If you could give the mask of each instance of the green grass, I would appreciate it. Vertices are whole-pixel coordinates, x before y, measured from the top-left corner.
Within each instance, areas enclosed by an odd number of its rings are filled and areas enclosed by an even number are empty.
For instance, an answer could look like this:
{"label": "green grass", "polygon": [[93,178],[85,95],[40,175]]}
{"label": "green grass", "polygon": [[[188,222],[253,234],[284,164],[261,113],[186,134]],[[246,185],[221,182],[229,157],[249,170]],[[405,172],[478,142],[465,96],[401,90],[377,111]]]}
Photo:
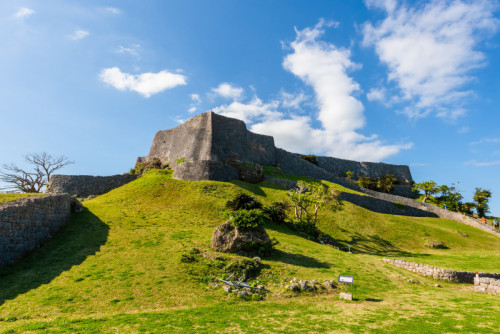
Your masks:
{"label": "green grass", "polygon": [[[252,194],[265,204],[286,198],[286,190],[280,185],[269,181],[253,184],[236,181],[229,183],[207,181],[193,182],[173,180],[170,171],[152,170],[133,182],[84,203],[85,211],[76,215],[50,240],[15,264],[0,270],[0,333],[45,332],[49,333],[68,332],[108,333],[125,332],[336,332],[425,332],[432,333],[455,332],[478,332],[491,333],[500,328],[498,297],[473,292],[471,286],[440,282],[441,288],[433,287],[436,282],[382,262],[381,257],[393,257],[453,269],[500,272],[500,238],[454,221],[432,218],[419,218],[378,214],[344,201],[339,212],[320,211],[319,227],[334,238],[341,249],[348,244],[353,245],[353,253],[312,242],[283,226],[266,225],[269,234],[280,242],[275,253],[263,259],[265,267],[262,273],[272,293],[263,301],[244,301],[207,286],[205,280],[192,275],[192,264],[180,262],[181,254],[195,247],[215,257],[215,252],[210,249],[210,240],[213,230],[227,218],[225,202],[242,191]],[[353,275],[356,283],[350,288],[356,300],[352,302],[339,301],[337,293],[292,295],[283,291],[281,282],[295,277],[301,279],[337,279],[339,274]],[[450,248],[445,250],[428,249],[424,244],[429,240],[443,242]],[[229,260],[239,258],[235,255],[224,254]],[[281,174],[274,177],[301,178]],[[341,191],[352,191],[330,183]],[[419,284],[406,282],[410,277]]]}
{"label": "green grass", "polygon": [[11,201],[15,201],[26,198],[31,197],[41,197],[46,196],[46,194],[40,193],[0,193],[0,203],[10,202]]}

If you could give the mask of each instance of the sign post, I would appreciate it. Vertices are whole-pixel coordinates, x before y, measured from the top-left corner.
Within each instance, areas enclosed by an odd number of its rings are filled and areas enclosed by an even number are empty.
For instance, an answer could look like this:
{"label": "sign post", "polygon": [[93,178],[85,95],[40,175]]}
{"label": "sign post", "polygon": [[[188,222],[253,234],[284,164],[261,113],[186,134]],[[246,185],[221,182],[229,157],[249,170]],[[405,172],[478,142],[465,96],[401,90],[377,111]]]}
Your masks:
{"label": "sign post", "polygon": [[344,284],[345,292],[341,292],[340,294],[340,298],[342,299],[351,300],[352,302],[353,298],[352,294],[347,292],[347,284],[353,284],[353,280],[354,280],[353,276],[339,275],[338,280],[339,283],[343,283]]}

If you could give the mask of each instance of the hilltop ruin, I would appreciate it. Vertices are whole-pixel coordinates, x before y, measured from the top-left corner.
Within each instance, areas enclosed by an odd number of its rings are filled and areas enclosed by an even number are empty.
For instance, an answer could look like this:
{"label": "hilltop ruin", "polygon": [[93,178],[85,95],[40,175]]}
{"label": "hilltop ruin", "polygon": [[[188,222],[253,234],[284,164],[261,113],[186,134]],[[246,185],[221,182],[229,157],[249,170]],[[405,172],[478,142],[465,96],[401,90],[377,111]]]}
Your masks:
{"label": "hilltop ruin", "polygon": [[229,181],[238,178],[238,171],[235,167],[235,162],[277,166],[285,173],[305,176],[337,182],[339,178],[344,178],[348,170],[354,173],[354,179],[364,176],[377,178],[392,173],[403,187],[398,187],[397,192],[402,195],[407,195],[411,193],[410,186],[413,182],[409,167],[405,165],[394,165],[382,163],[360,162],[329,157],[317,156],[315,164],[301,158],[299,154],[288,152],[275,146],[273,137],[254,133],[248,130],[244,121],[219,115],[212,112],[208,112],[195,116],[182,124],[172,129],[160,131],[155,134],[149,155],[137,159],[138,163],[158,158],[164,163],[168,163],[174,170],[174,178],[186,180],[206,180]]}

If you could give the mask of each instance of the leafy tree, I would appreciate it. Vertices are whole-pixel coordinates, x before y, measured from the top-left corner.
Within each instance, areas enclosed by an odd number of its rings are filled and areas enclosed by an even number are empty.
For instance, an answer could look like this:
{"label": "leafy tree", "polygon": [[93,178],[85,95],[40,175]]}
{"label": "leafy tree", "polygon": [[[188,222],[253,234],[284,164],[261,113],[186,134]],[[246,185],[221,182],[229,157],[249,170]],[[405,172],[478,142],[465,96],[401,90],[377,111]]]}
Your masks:
{"label": "leafy tree", "polygon": [[322,183],[310,183],[302,181],[299,181],[295,189],[290,190],[289,195],[290,200],[291,200],[295,210],[295,216],[299,221],[303,221],[304,215],[308,216],[309,214],[307,210],[310,206],[314,206],[313,222],[311,223],[316,224],[317,220],[317,214],[320,208],[327,207],[335,211],[341,206],[338,200],[339,191],[335,190]]}
{"label": "leafy tree", "polygon": [[442,185],[439,189],[440,193],[441,191],[441,196],[438,198],[439,202],[446,205],[448,209],[454,211],[458,211],[462,204],[461,199],[462,201],[463,197],[456,189],[453,183],[449,188],[447,185]]}
{"label": "leafy tree", "polygon": [[311,202],[314,207],[314,213],[313,224],[316,224],[318,211],[320,208],[327,207],[335,212],[340,206],[340,202],[338,200],[339,193],[336,189],[328,187],[328,186],[322,183],[317,184],[313,184],[307,185],[311,192]]}
{"label": "leafy tree", "polygon": [[346,178],[347,180],[351,180],[354,173],[355,172],[349,171],[347,171],[346,174]]}
{"label": "leafy tree", "polygon": [[294,207],[294,211],[295,217],[302,221],[303,218],[303,213],[307,214],[307,209],[311,203],[311,194],[307,187],[308,183],[303,181],[299,181],[296,188],[289,191],[288,194],[291,201]]}
{"label": "leafy tree", "polygon": [[31,169],[26,169],[20,168],[13,164],[9,164],[3,165],[4,170],[0,172],[0,180],[8,184],[8,187],[3,189],[25,192],[28,193],[37,193],[41,192],[51,179],[54,172],[73,162],[64,156],[53,156],[44,152],[40,153],[29,154],[24,157],[26,163],[31,166]]}
{"label": "leafy tree", "polygon": [[471,202],[467,202],[462,204],[459,206],[459,211],[465,214],[472,215],[472,211],[476,206],[476,204]]}
{"label": "leafy tree", "polygon": [[426,181],[418,183],[413,184],[413,190],[420,191],[420,190],[424,192],[424,197],[423,202],[427,202],[425,201],[432,195],[439,192],[440,188],[434,181],[430,180],[431,181]]}
{"label": "leafy tree", "polygon": [[484,189],[480,188],[476,188],[473,200],[475,204],[477,213],[479,217],[484,217],[487,212],[489,211],[489,207],[488,203],[489,199],[492,195],[491,191]]}

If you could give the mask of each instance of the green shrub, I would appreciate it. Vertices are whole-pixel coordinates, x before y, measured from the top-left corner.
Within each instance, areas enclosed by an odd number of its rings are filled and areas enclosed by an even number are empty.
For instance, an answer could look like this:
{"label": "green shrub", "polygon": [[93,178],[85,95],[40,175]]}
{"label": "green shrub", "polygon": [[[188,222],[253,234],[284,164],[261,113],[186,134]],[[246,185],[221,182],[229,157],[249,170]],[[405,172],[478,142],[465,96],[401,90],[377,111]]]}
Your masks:
{"label": "green shrub", "polygon": [[299,157],[313,164],[318,165],[318,163],[315,155],[302,155]]}
{"label": "green shrub", "polygon": [[351,171],[347,171],[346,174],[346,178],[347,180],[351,180],[354,173]]}
{"label": "green shrub", "polygon": [[181,158],[177,158],[176,161],[176,165],[178,165],[186,161],[187,160],[183,157],[179,157]]}
{"label": "green shrub", "polygon": [[377,190],[389,193],[394,189],[394,185],[398,182],[397,178],[392,174],[387,174],[383,177],[378,179],[376,184],[377,186]]}
{"label": "green shrub", "polygon": [[284,223],[284,222],[287,217],[286,211],[289,207],[289,203],[282,201],[278,202],[274,202],[272,203],[268,206],[263,209],[263,212],[266,217],[267,218],[271,221],[277,224],[281,224]]}
{"label": "green shrub", "polygon": [[262,210],[256,209],[250,210],[242,210],[236,211],[232,213],[232,218],[231,223],[234,227],[245,230],[249,230],[262,228],[265,222],[265,218],[263,214]]}
{"label": "green shrub", "polygon": [[259,276],[262,268],[262,264],[259,258],[255,258],[251,260],[247,259],[238,260],[229,264],[225,269],[225,273],[229,275],[232,274],[235,279],[241,279],[244,275],[246,280],[252,279]]}
{"label": "green shrub", "polygon": [[243,210],[262,209],[263,205],[258,201],[256,200],[255,196],[244,194],[246,193],[241,193],[237,195],[236,195],[234,199],[227,202],[225,207],[232,211]]}
{"label": "green shrub", "polygon": [[169,164],[167,163],[163,164],[159,158],[153,158],[153,159],[146,161],[138,162],[134,168],[130,170],[129,174],[141,175],[146,171],[152,169],[169,169]]}
{"label": "green shrub", "polygon": [[374,183],[370,177],[360,177],[357,183],[360,187],[368,189],[373,189],[377,187],[374,184]]}

